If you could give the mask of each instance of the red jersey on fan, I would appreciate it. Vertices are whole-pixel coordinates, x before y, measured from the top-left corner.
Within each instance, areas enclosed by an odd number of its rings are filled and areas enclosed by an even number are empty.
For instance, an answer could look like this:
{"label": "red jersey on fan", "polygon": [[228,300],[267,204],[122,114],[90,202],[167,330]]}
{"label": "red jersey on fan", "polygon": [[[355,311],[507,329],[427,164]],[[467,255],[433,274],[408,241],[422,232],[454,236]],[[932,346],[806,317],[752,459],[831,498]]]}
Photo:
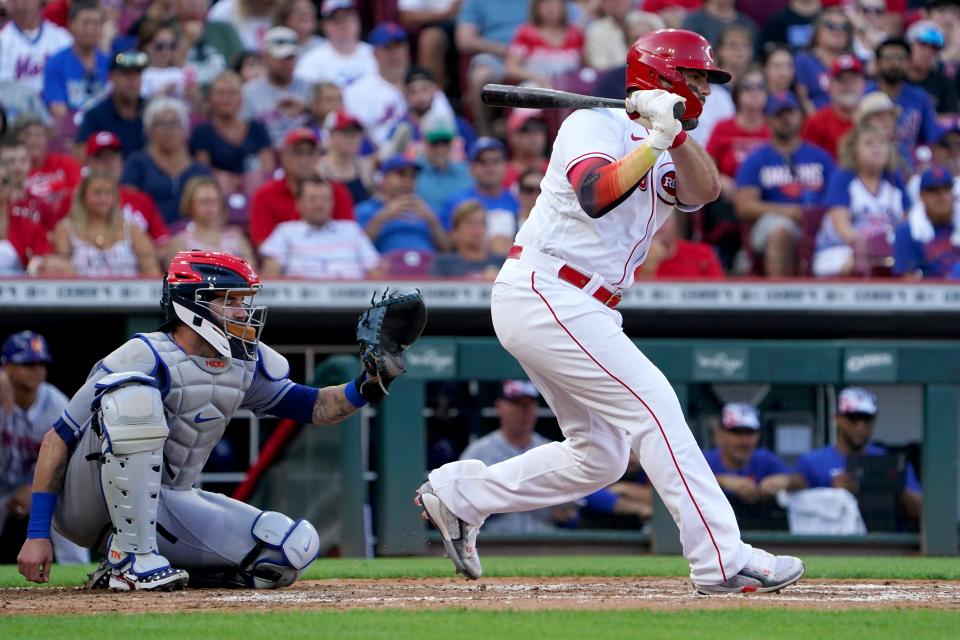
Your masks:
{"label": "red jersey on fan", "polygon": [[81,175],[80,165],[72,156],[56,153],[48,153],[45,157],[42,166],[31,169],[25,181],[26,189],[33,195],[43,200],[50,206],[57,220],[66,216],[69,211],[72,191],[80,181]]}
{"label": "red jersey on fan", "polygon": [[698,10],[703,6],[703,0],[646,0],[643,5],[643,10],[652,13],[658,13],[662,10],[669,7],[681,7],[690,12]]}
{"label": "red jersey on fan", "polygon": [[[300,220],[296,207],[296,197],[290,189],[285,178],[281,177],[263,184],[253,195],[250,210],[249,234],[254,245],[258,246],[268,238],[276,226],[283,222]],[[353,202],[349,192],[344,185],[338,182],[331,182],[333,189],[333,208],[332,219],[337,220],[354,220]]]}
{"label": "red jersey on fan", "polygon": [[698,278],[708,279],[723,278],[724,272],[716,254],[710,245],[679,239],[674,255],[660,264],[657,269],[656,278],[665,277]]}
{"label": "red jersey on fan", "polygon": [[510,49],[519,53],[525,68],[535,73],[547,76],[557,76],[576,71],[581,67],[582,53],[584,42],[583,33],[576,27],[568,26],[563,43],[557,46],[546,41],[534,25],[524,23],[517,30],[513,40],[510,44]]}
{"label": "red jersey on fan", "polygon": [[150,196],[136,188],[121,184],[119,188],[119,194],[121,209],[124,215],[124,219],[134,224],[143,231],[147,232],[154,241],[159,244],[168,240],[169,236],[165,223],[154,202]]}
{"label": "red jersey on fan", "polygon": [[854,125],[852,120],[844,119],[830,104],[819,110],[806,121],[801,132],[801,138],[827,151],[836,159],[840,140]]}
{"label": "red jersey on fan", "polygon": [[21,260],[24,269],[33,257],[45,255],[51,251],[46,230],[42,224],[38,213],[32,209],[14,204],[10,206],[7,213],[8,217],[7,241],[13,246]]}
{"label": "red jersey on fan", "polygon": [[24,196],[10,203],[11,219],[15,216],[28,219],[39,225],[46,231],[52,231],[53,228],[60,219],[47,202],[27,191]]}
{"label": "red jersey on fan", "polygon": [[746,129],[740,126],[733,117],[717,123],[706,146],[707,153],[715,159],[718,169],[721,173],[730,177],[735,177],[738,169],[743,160],[756,148],[769,139],[771,134],[766,124],[756,129]]}

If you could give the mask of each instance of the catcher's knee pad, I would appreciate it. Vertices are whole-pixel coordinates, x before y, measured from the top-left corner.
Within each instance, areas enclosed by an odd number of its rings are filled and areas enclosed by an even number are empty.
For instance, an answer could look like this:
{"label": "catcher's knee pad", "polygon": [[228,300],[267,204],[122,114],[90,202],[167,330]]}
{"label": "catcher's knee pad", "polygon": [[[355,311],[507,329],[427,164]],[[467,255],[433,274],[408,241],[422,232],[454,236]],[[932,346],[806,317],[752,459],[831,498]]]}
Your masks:
{"label": "catcher's knee pad", "polygon": [[284,514],[272,511],[264,511],[256,519],[251,531],[257,545],[245,563],[244,571],[248,577],[247,583],[254,588],[275,588],[288,586],[296,581],[309,564],[315,559],[319,551],[320,543],[319,537],[313,525],[303,518],[295,522]]}
{"label": "catcher's knee pad", "polygon": [[110,373],[97,383],[97,395],[93,403],[94,425],[100,438],[102,455],[101,482],[108,510],[115,530],[112,546],[115,550],[133,553],[147,553],[156,551],[156,517],[161,481],[162,451],[169,432],[161,396],[152,377],[138,372]]}

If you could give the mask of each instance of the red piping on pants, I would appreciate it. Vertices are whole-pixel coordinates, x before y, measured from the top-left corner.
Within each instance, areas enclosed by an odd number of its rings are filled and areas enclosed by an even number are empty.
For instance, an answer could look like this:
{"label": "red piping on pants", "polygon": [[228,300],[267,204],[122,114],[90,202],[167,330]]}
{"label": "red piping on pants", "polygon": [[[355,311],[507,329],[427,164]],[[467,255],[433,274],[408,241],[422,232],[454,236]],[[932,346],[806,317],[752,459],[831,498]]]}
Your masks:
{"label": "red piping on pants", "polygon": [[723,566],[721,554],[711,530],[691,491],[675,457],[662,425],[655,414],[643,399],[621,380],[610,372],[592,356],[564,325],[559,319],[546,298],[535,287],[535,272],[531,272],[531,288],[541,298],[556,322],[588,357],[609,376],[621,385],[643,405],[653,418],[668,448],[671,458],[687,492],[697,511],[706,529],[717,554],[723,581],[727,580]]}

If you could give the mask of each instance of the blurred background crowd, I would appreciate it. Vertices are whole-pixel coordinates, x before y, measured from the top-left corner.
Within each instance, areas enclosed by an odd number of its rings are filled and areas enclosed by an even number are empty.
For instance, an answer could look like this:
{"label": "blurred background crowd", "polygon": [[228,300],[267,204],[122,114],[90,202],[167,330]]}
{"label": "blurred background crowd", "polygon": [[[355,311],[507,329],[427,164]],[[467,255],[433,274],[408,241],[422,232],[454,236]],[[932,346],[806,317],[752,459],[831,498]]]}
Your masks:
{"label": "blurred background crowd", "polygon": [[730,85],[714,86],[694,138],[714,156],[723,178],[722,197],[696,214],[676,216],[657,235],[639,278],[753,276],[959,278],[960,274],[958,71],[960,64],[960,2],[950,0],[335,0],[4,0],[0,2],[0,276],[155,277],[172,254],[183,248],[226,250],[247,257],[268,276],[328,279],[425,276],[491,279],[536,201],[562,111],[488,109],[478,97],[487,82],[526,84],[622,98],[626,49],[637,37],[653,29],[683,26],[710,40],[719,65],[734,75]]}

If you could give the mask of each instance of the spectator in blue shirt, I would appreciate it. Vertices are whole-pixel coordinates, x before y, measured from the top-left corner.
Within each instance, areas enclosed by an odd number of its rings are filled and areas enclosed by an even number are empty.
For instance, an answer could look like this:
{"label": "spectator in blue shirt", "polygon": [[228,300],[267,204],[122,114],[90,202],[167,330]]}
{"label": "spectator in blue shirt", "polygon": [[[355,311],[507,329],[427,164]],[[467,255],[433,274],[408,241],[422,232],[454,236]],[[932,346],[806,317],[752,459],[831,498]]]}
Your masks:
{"label": "spectator in blue shirt", "polygon": [[704,452],[704,456],[725,492],[735,496],[745,503],[754,503],[773,496],[779,491],[790,489],[792,477],[786,464],[767,448],[758,448],[761,427],[759,411],[748,403],[728,403],[722,408],[721,421],[714,431],[716,448]]}
{"label": "spectator in blue shirt", "polygon": [[487,230],[491,253],[498,255],[506,255],[512,245],[517,229],[517,216],[520,208],[518,200],[514,194],[503,186],[507,170],[506,150],[502,142],[494,138],[479,138],[471,150],[469,156],[471,173],[474,183],[472,187],[454,197],[448,205],[442,217],[445,228],[452,229],[452,213],[461,202],[468,200],[479,200],[487,210]]}
{"label": "spectator in blue shirt", "polygon": [[772,136],[770,142],[757,148],[744,160],[737,173],[735,202],[736,212],[741,221],[752,224],[749,241],[753,252],[763,256],[765,274],[777,277],[794,275],[796,268],[795,254],[797,242],[803,230],[804,220],[820,203],[823,191],[830,178],[835,163],[827,152],[800,139],[802,117],[799,103],[794,93],[783,91],[770,94],[765,110]]}
{"label": "spectator in blue shirt", "polygon": [[85,112],[77,136],[77,156],[82,158],[87,139],[95,132],[108,131],[116,135],[122,141],[124,158],[142,148],[146,142],[143,121],[144,103],[140,96],[142,73],[148,62],[147,54],[137,51],[124,51],[117,54],[111,59],[109,77],[112,88],[111,94]]}
{"label": "spectator in blue shirt", "polygon": [[913,278],[943,278],[949,276],[952,270],[960,266],[960,227],[955,220],[957,216],[957,201],[955,180],[948,171],[941,167],[933,167],[924,172],[920,180],[920,192],[919,199],[910,210],[906,220],[895,228],[893,274]]}
{"label": "spectator in blue shirt", "polygon": [[[411,141],[416,151],[420,149],[423,138],[422,128],[424,119],[430,114],[438,113],[453,119],[456,134],[455,147],[455,158],[460,159],[465,158],[467,149],[475,143],[477,136],[471,124],[465,119],[454,114],[430,71],[418,65],[412,65],[404,76],[404,94],[408,113],[395,125],[388,138],[393,139],[396,130],[402,127],[409,128]],[[410,154],[410,145],[405,152]]]}
{"label": "spectator in blue shirt", "polygon": [[69,10],[69,29],[74,38],[74,44],[49,57],[44,68],[42,98],[55,119],[61,120],[88,106],[104,92],[107,82],[109,57],[98,48],[103,33],[103,14],[96,1],[72,1]]}
{"label": "spectator in blue shirt", "polygon": [[489,135],[490,115],[488,109],[480,100],[480,90],[485,84],[502,80],[506,76],[505,55],[517,29],[528,19],[529,0],[464,0],[457,19],[455,38],[458,51],[463,54],[472,56],[468,73],[469,86],[466,96],[481,135]]}
{"label": "spectator in blue shirt", "polygon": [[[847,455],[881,456],[887,454],[887,450],[883,447],[870,442],[877,413],[877,397],[868,390],[856,387],[847,387],[839,393],[836,419],[837,443],[807,453],[798,460],[795,471],[797,488],[833,487],[846,489],[857,495],[860,483],[846,471]],[[901,502],[907,515],[914,518],[919,518],[922,503],[921,488],[913,466],[906,464]]]}
{"label": "spectator in blue shirt", "polygon": [[[877,76],[876,88],[888,95],[901,109],[896,128],[896,138],[902,154],[909,162],[913,162],[916,145],[936,143],[943,134],[943,130],[937,122],[933,104],[929,95],[920,87],[907,83],[907,75],[910,46],[905,40],[898,38],[885,40],[876,50]],[[868,92],[874,89],[868,86]]]}
{"label": "spectator in blue shirt", "polygon": [[467,163],[452,158],[452,147],[457,138],[454,124],[449,115],[439,111],[432,111],[427,113],[421,121],[421,127],[424,143],[419,163],[420,169],[417,179],[415,191],[435,211],[442,211],[447,203],[456,195],[472,187],[473,182]]}
{"label": "spectator in blue shirt", "polygon": [[814,22],[814,30],[810,50],[798,52],[795,59],[797,84],[803,87],[807,97],[813,104],[816,109],[820,109],[830,103],[829,89],[830,85],[830,71],[835,61],[840,55],[850,52],[852,44],[852,26],[843,9],[836,7],[825,10],[819,14]]}
{"label": "spectator in blue shirt", "polygon": [[422,198],[413,193],[419,167],[415,162],[402,156],[394,156],[383,162],[380,168],[382,176],[378,194],[356,206],[355,213],[357,222],[362,226],[380,254],[385,254],[392,251],[412,250],[433,253],[448,250],[449,242],[446,232],[435,214]]}

